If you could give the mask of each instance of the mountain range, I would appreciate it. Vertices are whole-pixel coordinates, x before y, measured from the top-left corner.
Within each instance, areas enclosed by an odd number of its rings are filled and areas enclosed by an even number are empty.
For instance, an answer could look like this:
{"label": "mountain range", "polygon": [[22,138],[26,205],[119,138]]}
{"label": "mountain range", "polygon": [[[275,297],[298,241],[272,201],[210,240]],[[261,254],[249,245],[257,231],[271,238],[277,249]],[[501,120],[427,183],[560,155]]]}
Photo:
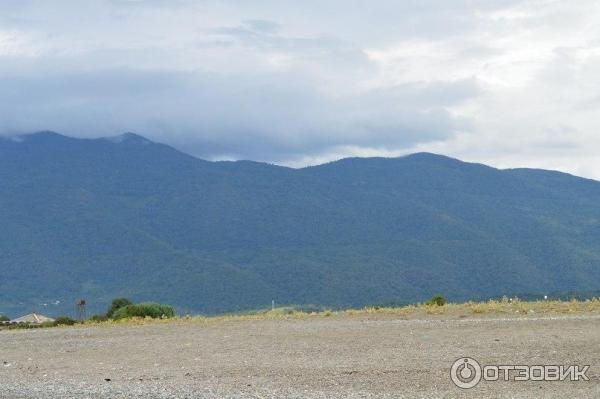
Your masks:
{"label": "mountain range", "polygon": [[12,315],[32,310],[54,314],[72,312],[74,300],[85,297],[91,313],[103,310],[113,297],[124,296],[138,301],[152,300],[173,304],[180,313],[214,313],[266,307],[274,300],[278,304],[312,304],[331,307],[421,301],[439,293],[453,301],[523,293],[597,290],[600,285],[600,182],[553,171],[530,169],[502,170],[424,152],[397,158],[349,158],[317,166],[296,169],[249,161],[205,161],[131,133],[111,138],[79,139],[46,132],[0,139],[0,312]]}

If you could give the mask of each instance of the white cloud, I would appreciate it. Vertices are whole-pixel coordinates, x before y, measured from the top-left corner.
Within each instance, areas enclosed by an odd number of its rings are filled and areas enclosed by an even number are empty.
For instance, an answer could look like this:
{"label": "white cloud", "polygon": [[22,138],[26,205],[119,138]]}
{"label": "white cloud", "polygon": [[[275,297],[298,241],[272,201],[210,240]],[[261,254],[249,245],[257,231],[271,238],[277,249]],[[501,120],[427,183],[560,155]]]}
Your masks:
{"label": "white cloud", "polygon": [[8,0],[0,4],[0,132],[11,133],[50,129],[73,135],[86,136],[112,135],[125,131],[135,131],[207,158],[247,158],[297,165],[345,156],[368,155],[397,155],[417,150],[429,150],[506,167],[519,165],[554,168],[600,178],[600,160],[594,153],[600,142],[600,119],[594,114],[600,103],[600,5],[593,1],[405,1],[379,0],[368,4],[358,0],[292,1],[93,0],[83,3],[74,1]]}

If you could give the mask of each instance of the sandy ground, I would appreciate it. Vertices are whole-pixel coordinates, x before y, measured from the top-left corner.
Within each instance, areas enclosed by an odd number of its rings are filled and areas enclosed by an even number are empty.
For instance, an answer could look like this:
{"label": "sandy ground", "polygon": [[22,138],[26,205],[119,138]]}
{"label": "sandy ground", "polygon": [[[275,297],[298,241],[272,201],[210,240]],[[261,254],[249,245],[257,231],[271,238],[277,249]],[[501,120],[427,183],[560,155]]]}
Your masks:
{"label": "sandy ground", "polygon": [[[386,315],[313,317],[306,319],[227,321],[205,324],[189,321],[137,326],[127,325],[0,331],[0,398],[320,398],[600,398],[600,316],[514,317],[403,319]],[[462,390],[453,385],[449,376],[451,364],[461,356],[470,356],[485,364],[590,364],[589,381],[569,382],[482,382],[474,389]]]}

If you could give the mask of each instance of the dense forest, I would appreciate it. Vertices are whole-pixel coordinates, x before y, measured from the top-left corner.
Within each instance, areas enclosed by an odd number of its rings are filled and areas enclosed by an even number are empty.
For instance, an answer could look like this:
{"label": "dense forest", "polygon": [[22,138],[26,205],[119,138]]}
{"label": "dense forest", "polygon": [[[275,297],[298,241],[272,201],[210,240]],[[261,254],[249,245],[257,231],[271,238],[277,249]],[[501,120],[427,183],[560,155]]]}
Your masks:
{"label": "dense forest", "polygon": [[509,294],[597,290],[600,285],[600,183],[557,172],[526,169],[500,170],[424,152],[399,158],[352,158],[313,167],[295,169],[248,161],[228,162],[207,162],[133,134],[99,139],[77,139],[46,132],[0,140],[0,314],[37,310],[53,314],[70,311],[75,298],[85,297],[92,311],[104,309],[113,297],[123,296],[142,301],[153,300],[174,304],[178,311],[211,313],[265,307],[271,303],[357,306],[372,303],[421,301],[439,292],[452,301]]}

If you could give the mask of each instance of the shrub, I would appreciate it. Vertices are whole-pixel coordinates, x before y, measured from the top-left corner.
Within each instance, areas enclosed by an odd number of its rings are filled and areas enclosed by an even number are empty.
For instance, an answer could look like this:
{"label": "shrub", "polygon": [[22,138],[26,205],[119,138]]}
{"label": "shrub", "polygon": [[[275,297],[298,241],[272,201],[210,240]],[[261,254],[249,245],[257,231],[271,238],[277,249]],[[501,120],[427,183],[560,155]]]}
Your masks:
{"label": "shrub", "polygon": [[439,295],[434,295],[430,300],[426,302],[426,305],[434,306],[432,305],[439,306],[443,306],[446,304],[446,300],[443,296]]}
{"label": "shrub", "polygon": [[172,306],[156,303],[141,303],[139,304],[131,304],[120,308],[113,314],[113,318],[116,319],[139,317],[164,318],[175,317],[175,312]]}
{"label": "shrub", "polygon": [[5,315],[0,315],[0,322],[10,321],[10,318]]}
{"label": "shrub", "polygon": [[61,317],[56,318],[54,322],[52,323],[56,326],[63,325],[73,325],[77,323],[75,320],[69,317],[65,316],[61,316]]}
{"label": "shrub", "polygon": [[90,321],[99,322],[107,321],[109,319],[106,315],[102,314],[96,314],[98,315],[94,315],[89,318]]}
{"label": "shrub", "polygon": [[126,306],[134,304],[128,299],[126,298],[114,298],[112,302],[110,307],[106,314],[107,319],[108,318],[113,318],[115,313],[116,312],[120,309]]}

